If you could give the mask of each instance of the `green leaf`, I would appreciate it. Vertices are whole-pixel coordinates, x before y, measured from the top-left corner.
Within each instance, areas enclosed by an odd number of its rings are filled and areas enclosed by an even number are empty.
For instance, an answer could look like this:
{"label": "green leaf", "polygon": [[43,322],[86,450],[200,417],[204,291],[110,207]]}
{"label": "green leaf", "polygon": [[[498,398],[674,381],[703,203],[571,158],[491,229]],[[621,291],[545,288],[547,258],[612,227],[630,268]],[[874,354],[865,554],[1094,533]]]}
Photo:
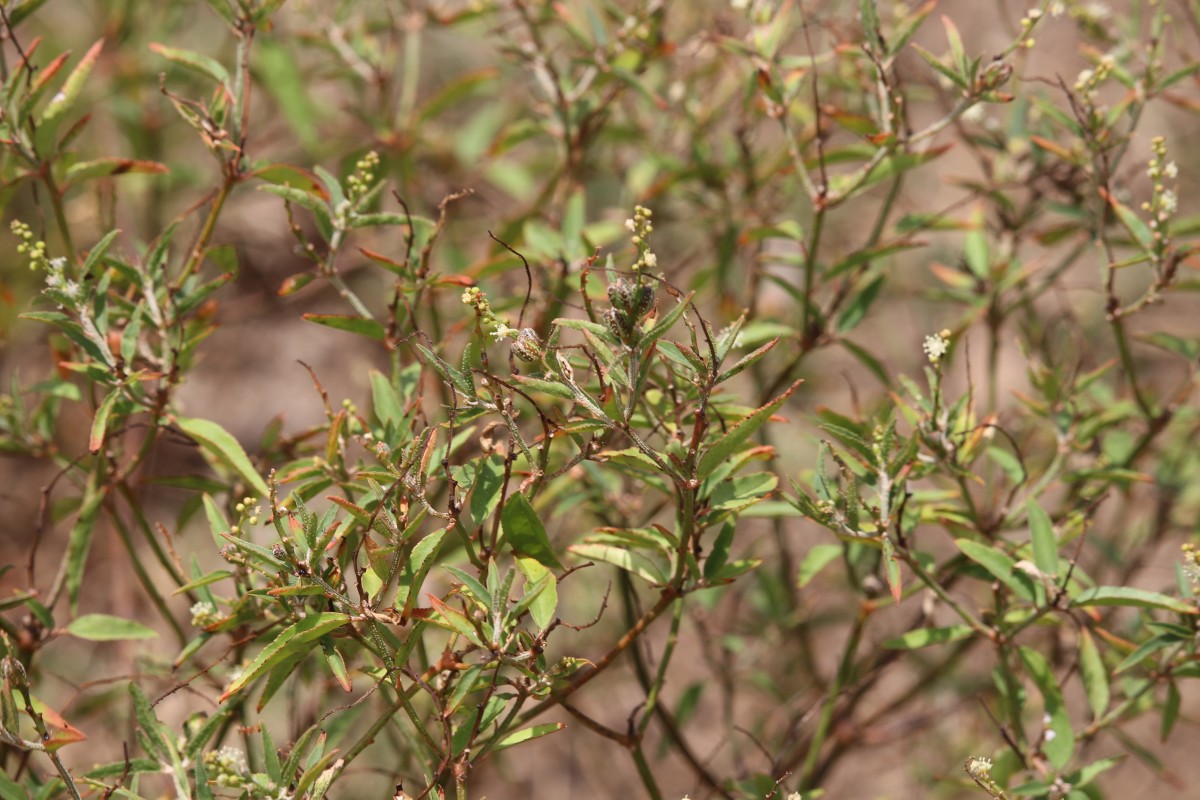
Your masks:
{"label": "green leaf", "polygon": [[138,622],[106,614],[96,614],[80,616],[67,625],[66,632],[78,638],[93,641],[135,640],[156,638],[158,633]]}
{"label": "green leaf", "polygon": [[[557,581],[553,573],[543,564],[532,558],[517,558],[517,564],[526,580],[525,588],[526,596],[517,606],[527,605],[534,621],[543,632],[554,622],[558,604]],[[517,613],[515,606],[512,613]]]}
{"label": "green leaf", "polygon": [[661,569],[651,558],[635,550],[603,543],[581,543],[569,546],[569,550],[582,558],[600,561],[611,564],[640,577],[655,586],[662,586],[668,581]]}
{"label": "green leaf", "polygon": [[1058,544],[1054,533],[1052,521],[1046,511],[1031,498],[1027,503],[1027,511],[1030,527],[1034,563],[1043,574],[1051,577],[1057,575],[1058,565]]}
{"label": "green leaf", "polygon": [[116,402],[123,395],[124,386],[117,386],[109,391],[95,413],[89,439],[89,452],[94,454],[99,452],[104,442],[109,417]]}
{"label": "green leaf", "polygon": [[87,558],[93,538],[97,516],[107,493],[107,489],[103,484],[104,478],[101,474],[105,469],[103,460],[97,460],[89,477],[85,490],[79,514],[69,536],[66,557],[63,565],[66,570],[66,584],[72,613],[77,612],[79,596],[82,585]]}
{"label": "green leaf", "polygon": [[650,330],[646,332],[638,344],[645,352],[651,344],[664,335],[686,311],[690,304],[695,293],[690,291],[686,296],[678,300],[675,306],[670,309]]}
{"label": "green leaf", "polygon": [[1034,586],[1028,576],[1019,571],[1014,571],[1015,561],[999,550],[983,543],[965,539],[954,540],[959,548],[967,557],[981,566],[1002,583],[1009,587],[1017,596],[1028,602],[1034,602],[1035,598]]}
{"label": "green leaf", "polygon": [[257,70],[260,74],[258,84],[265,88],[278,105],[288,123],[304,147],[311,151],[319,142],[317,122],[322,116],[322,107],[314,101],[312,92],[300,72],[291,48],[283,46],[278,39],[263,36],[255,44]]}
{"label": "green leaf", "polygon": [[380,323],[372,319],[342,315],[307,313],[301,315],[307,321],[337,330],[348,332],[367,337],[381,342],[386,336],[386,328]]}
{"label": "green leaf", "polygon": [[885,274],[880,274],[854,295],[850,302],[838,317],[836,328],[839,333],[845,333],[856,327],[866,316],[869,309],[878,297],[885,281]]}
{"label": "green leaf", "polygon": [[505,541],[516,554],[532,558],[545,566],[559,570],[563,569],[554,552],[541,521],[523,494],[517,492],[506,502],[501,513],[501,518]]}
{"label": "green leaf", "polygon": [[974,631],[969,625],[956,625],[947,627],[933,628],[923,628],[909,631],[902,635],[885,641],[883,646],[890,649],[917,649],[932,645],[962,640],[970,637]]}
{"label": "green leaf", "polygon": [[970,225],[963,242],[963,258],[972,274],[984,281],[989,277],[991,270],[991,254],[985,234],[986,224],[982,207],[975,207],[970,216]]}
{"label": "green leaf", "polygon": [[39,120],[39,127],[52,123],[72,108],[99,56],[105,40],[101,39],[96,41],[72,71],[59,92],[55,94],[42,113]]}
{"label": "green leaf", "polygon": [[813,546],[805,555],[797,571],[797,588],[803,588],[823,569],[841,556],[844,550],[844,545],[840,544],[823,543]]}
{"label": "green leaf", "polygon": [[256,657],[228,687],[219,699],[221,703],[282,662],[312,649],[320,638],[350,621],[350,615],[334,612],[324,612],[311,615],[295,623],[283,631],[269,644]]}
{"label": "green leaf", "polygon": [[150,43],[149,49],[166,59],[195,73],[208,78],[226,87],[229,83],[229,74],[223,65],[208,56],[188,50],[171,47],[157,43]]}
{"label": "green leaf", "polygon": [[429,594],[429,600],[437,615],[429,617],[430,622],[462,635],[477,646],[486,648],[487,644],[471,619],[454,607],[450,606],[435,595]]}
{"label": "green leaf", "polygon": [[151,755],[156,756],[160,761],[169,761],[176,752],[172,744],[171,734],[156,717],[148,699],[138,685],[132,682],[129,685],[129,691],[133,700],[135,715]]}
{"label": "green leaf", "polygon": [[723,569],[727,562],[736,527],[733,522],[726,522],[713,544],[711,551],[704,565],[704,578],[710,580]]}
{"label": "green leaf", "polygon": [[417,594],[426,576],[435,562],[435,557],[448,529],[441,528],[428,534],[414,547],[410,556],[404,563],[398,577],[398,587],[394,605],[400,610],[405,618],[410,614],[417,600]]}
{"label": "green leaf", "polygon": [[72,164],[66,171],[64,183],[70,185],[76,185],[88,180],[104,177],[112,177],[130,174],[164,174],[170,171],[165,165],[158,162],[115,157],[106,157]]}
{"label": "green leaf", "polygon": [[758,409],[736,425],[729,429],[725,434],[706,449],[700,459],[698,470],[699,478],[704,479],[738,450],[783,404],[799,387],[804,381],[798,380],[771,402]]}
{"label": "green leaf", "polygon": [[565,723],[547,723],[514,732],[505,736],[492,748],[493,752],[508,748],[558,731],[566,727]]}
{"label": "green leaf", "polygon": [[[29,795],[22,786],[14,781],[8,776],[6,771],[0,771],[0,800],[29,800]],[[155,762],[155,769],[159,766]]]}
{"label": "green leaf", "polygon": [[1043,750],[1053,766],[1061,770],[1069,761],[1074,749],[1075,737],[1064,703],[1061,689],[1050,665],[1042,655],[1032,648],[1022,646],[1017,649],[1027,670],[1043,696],[1044,711],[1050,718],[1048,727],[1055,735],[1044,742]]}
{"label": "green leaf", "polygon": [[240,443],[222,427],[213,421],[195,418],[178,417],[175,422],[183,432],[194,440],[216,460],[229,468],[245,481],[260,499],[270,497],[269,488],[254,468]]}
{"label": "green leaf", "polygon": [[1108,606],[1123,606],[1149,608],[1155,608],[1185,614],[1197,614],[1197,608],[1194,604],[1162,594],[1123,586],[1100,586],[1080,593],[1072,599],[1071,607]]}
{"label": "green leaf", "polygon": [[1108,707],[1110,700],[1110,691],[1108,673],[1091,632],[1083,627],[1080,631],[1079,650],[1079,664],[1082,681],[1093,719],[1100,719]]}

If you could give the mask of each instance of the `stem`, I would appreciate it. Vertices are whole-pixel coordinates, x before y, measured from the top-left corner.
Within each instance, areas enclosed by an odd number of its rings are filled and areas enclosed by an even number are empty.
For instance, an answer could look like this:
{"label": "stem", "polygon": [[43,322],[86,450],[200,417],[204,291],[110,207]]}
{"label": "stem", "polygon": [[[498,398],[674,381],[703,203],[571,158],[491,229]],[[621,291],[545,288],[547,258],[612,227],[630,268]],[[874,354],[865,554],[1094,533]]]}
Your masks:
{"label": "stem", "polygon": [[810,742],[804,763],[801,768],[799,786],[807,788],[816,768],[822,747],[828,735],[835,707],[843,687],[849,682],[853,665],[853,659],[865,627],[867,616],[865,609],[860,609],[842,655],[837,673],[829,688],[816,729]]}
{"label": "stem", "polygon": [[212,202],[209,213],[202,226],[193,245],[191,253],[175,283],[176,287],[180,287],[185,279],[197,271],[202,260],[204,251],[214,232],[217,222],[234,183],[232,178],[226,177]]}
{"label": "stem", "polygon": [[639,743],[631,750],[631,754],[642,782],[652,800],[663,800],[661,792],[654,777],[653,773],[645,757],[641,744]]}

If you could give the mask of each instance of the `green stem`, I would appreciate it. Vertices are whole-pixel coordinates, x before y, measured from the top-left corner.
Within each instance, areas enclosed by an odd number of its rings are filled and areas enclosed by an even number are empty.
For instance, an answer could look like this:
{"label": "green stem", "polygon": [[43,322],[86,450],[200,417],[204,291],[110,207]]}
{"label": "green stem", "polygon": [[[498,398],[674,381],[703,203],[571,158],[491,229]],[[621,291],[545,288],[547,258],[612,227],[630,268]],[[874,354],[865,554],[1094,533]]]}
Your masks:
{"label": "green stem", "polygon": [[187,644],[188,638],[181,625],[171,612],[164,599],[144,566],[133,542],[129,531],[114,509],[110,509],[109,515],[126,549],[138,580],[163,618],[173,630],[181,648]]}
{"label": "green stem", "polygon": [[224,205],[232,189],[234,183],[233,179],[226,177],[212,202],[209,212],[198,234],[189,257],[175,283],[177,288],[198,269],[203,257],[205,249],[213,234]]}
{"label": "green stem", "polygon": [[643,749],[640,743],[631,749],[631,754],[642,782],[646,789],[648,794],[652,800],[664,800],[652,771],[645,757]]}
{"label": "green stem", "polygon": [[854,658],[865,627],[867,617],[866,613],[860,611],[855,621],[841,658],[836,676],[830,685],[816,729],[810,742],[803,766],[801,767],[799,785],[807,789],[817,766],[821,750],[828,735],[835,708],[843,687],[850,681]]}
{"label": "green stem", "polygon": [[666,672],[674,651],[677,641],[684,608],[684,601],[682,597],[676,600],[669,634],[659,665],[655,679],[649,690],[641,722],[638,727],[638,733],[639,741],[644,734],[657,708],[659,697],[666,678]]}

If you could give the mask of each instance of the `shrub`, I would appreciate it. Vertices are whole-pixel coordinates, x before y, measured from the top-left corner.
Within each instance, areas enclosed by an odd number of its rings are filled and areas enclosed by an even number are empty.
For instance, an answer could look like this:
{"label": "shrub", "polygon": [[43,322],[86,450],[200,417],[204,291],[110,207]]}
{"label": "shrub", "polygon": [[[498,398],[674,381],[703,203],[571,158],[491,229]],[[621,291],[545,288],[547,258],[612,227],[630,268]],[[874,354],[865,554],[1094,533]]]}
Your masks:
{"label": "shrub", "polygon": [[1200,350],[1191,303],[1198,222],[1181,208],[1191,163],[1171,130],[1195,112],[1197,8],[1136,0],[1119,16],[1097,2],[1046,0],[1014,19],[1004,6],[936,18],[934,2],[541,3],[530,0],[396,4],[224,0],[145,7],[106,1],[64,19],[44,0],[5,3],[0,172],[11,228],[0,432],[11,501],[0,611],[0,798],[582,795],[753,798],[875,795],[1099,798],[1128,780],[1127,756],[1178,782],[1165,757],[1195,662],[1200,414],[1193,400]]}

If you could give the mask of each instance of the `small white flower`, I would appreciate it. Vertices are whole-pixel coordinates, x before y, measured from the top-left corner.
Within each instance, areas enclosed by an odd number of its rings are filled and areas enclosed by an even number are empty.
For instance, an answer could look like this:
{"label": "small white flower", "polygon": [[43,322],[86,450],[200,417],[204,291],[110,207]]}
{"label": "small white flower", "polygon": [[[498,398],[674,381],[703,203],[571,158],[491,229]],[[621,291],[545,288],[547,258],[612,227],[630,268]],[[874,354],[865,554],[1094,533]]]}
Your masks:
{"label": "small white flower", "polygon": [[1099,0],[1094,0],[1085,4],[1083,8],[1085,14],[1094,20],[1102,20],[1108,18],[1111,14],[1111,9],[1106,2]]}
{"label": "small white flower", "polygon": [[968,759],[965,765],[965,769],[970,776],[975,779],[983,779],[987,778],[993,765],[991,759],[980,756],[976,756]]}
{"label": "small white flower", "polygon": [[520,333],[516,329],[510,328],[504,323],[502,321],[492,333],[496,341],[508,338],[514,338]]}
{"label": "small white flower", "polygon": [[1055,0],[1050,5],[1048,9],[1049,12],[1052,17],[1059,17],[1065,10],[1065,6],[1062,0]]}
{"label": "small white flower", "polygon": [[1178,168],[1175,161],[1170,161],[1165,167],[1163,171],[1164,176],[1170,179],[1175,179],[1178,175]]}
{"label": "small white flower", "polygon": [[625,220],[624,225],[627,231],[632,233],[636,231],[636,223],[631,217]]}
{"label": "small white flower", "polygon": [[943,331],[939,333],[925,337],[923,344],[923,349],[929,360],[934,365],[938,364],[942,357],[948,352],[949,336],[949,331]]}
{"label": "small white flower", "polygon": [[648,251],[643,255],[643,260],[646,267],[653,268],[657,266],[657,257],[655,253]]}
{"label": "small white flower", "polygon": [[1169,189],[1163,191],[1161,199],[1162,211],[1168,216],[1174,214],[1178,208],[1178,199],[1176,193]]}

